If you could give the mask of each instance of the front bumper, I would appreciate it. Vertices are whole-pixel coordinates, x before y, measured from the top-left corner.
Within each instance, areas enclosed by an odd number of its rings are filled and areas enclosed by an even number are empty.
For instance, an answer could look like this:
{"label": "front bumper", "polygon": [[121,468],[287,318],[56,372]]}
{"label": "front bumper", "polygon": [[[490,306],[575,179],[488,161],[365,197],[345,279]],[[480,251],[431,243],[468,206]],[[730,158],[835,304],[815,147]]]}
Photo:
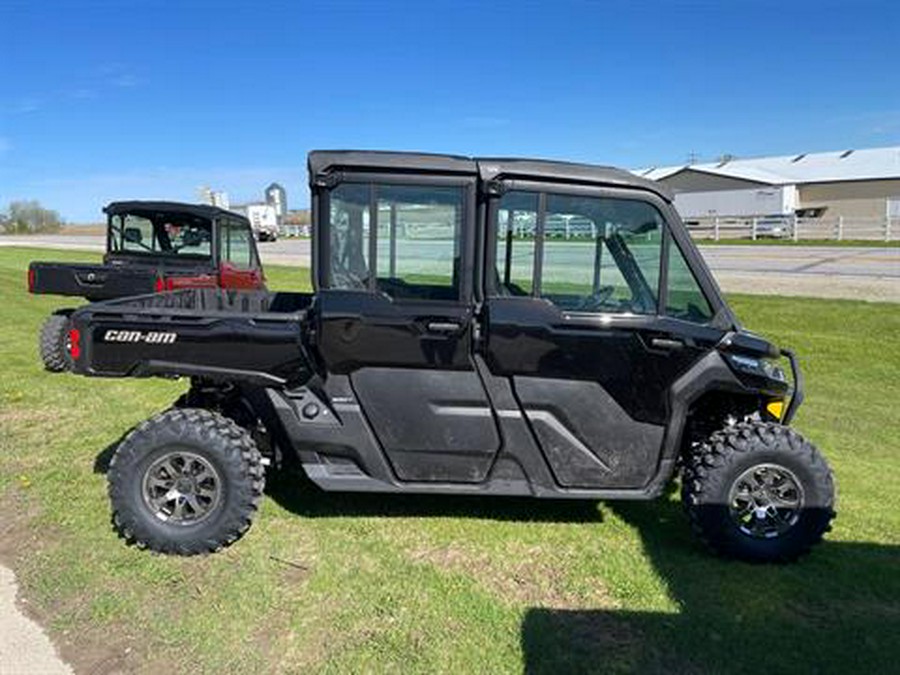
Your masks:
{"label": "front bumper", "polygon": [[781,349],[780,354],[789,360],[793,382],[793,390],[782,420],[782,424],[787,425],[791,422],[797,410],[804,399],[804,379],[795,354],[790,349]]}

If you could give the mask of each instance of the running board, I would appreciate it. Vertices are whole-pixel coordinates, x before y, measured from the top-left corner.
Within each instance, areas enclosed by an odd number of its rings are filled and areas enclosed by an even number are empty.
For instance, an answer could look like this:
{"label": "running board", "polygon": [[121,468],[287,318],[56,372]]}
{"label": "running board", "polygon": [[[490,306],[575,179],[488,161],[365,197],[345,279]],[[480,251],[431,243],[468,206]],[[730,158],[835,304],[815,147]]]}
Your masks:
{"label": "running board", "polygon": [[331,492],[353,492],[501,496],[519,496],[560,499],[601,499],[644,500],[655,498],[659,493],[648,489],[585,489],[569,488],[543,489],[524,480],[493,480],[482,483],[428,483],[414,482],[390,483],[367,476],[354,464],[352,470],[342,463],[335,465],[316,462],[302,464],[305,473],[319,488]]}

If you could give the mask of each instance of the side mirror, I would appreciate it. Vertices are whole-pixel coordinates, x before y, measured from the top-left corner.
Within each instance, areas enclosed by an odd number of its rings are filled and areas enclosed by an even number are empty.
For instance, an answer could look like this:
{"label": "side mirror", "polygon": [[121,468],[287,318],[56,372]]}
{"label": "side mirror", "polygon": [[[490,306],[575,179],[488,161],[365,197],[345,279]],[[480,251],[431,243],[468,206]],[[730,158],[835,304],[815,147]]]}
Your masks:
{"label": "side mirror", "polygon": [[124,238],[126,242],[140,244],[142,243],[142,233],[140,229],[135,227],[129,227],[124,229]]}
{"label": "side mirror", "polygon": [[641,224],[631,231],[635,234],[643,234],[654,231],[659,228],[659,224],[655,221],[651,220],[652,221],[647,221]]}

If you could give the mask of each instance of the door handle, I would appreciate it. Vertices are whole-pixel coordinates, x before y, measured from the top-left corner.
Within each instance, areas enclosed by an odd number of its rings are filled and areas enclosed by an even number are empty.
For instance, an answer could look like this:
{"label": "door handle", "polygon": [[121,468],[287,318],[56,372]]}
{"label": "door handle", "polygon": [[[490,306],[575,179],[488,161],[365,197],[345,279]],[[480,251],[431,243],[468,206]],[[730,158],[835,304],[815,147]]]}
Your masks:
{"label": "door handle", "polygon": [[671,350],[682,349],[685,343],[678,339],[662,338],[652,338],[650,342],[652,348]]}
{"label": "door handle", "polygon": [[429,332],[440,333],[446,334],[459,332],[461,324],[453,322],[448,322],[434,321],[426,323],[426,327]]}

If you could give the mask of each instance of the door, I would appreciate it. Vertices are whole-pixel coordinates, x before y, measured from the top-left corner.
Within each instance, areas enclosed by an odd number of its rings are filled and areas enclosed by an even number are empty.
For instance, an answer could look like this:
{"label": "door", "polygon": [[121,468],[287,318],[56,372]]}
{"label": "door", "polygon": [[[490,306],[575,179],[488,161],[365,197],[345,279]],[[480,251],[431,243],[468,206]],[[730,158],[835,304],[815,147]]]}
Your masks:
{"label": "door", "polygon": [[528,184],[493,199],[489,211],[488,266],[485,309],[486,363],[493,376],[508,378],[533,434],[559,484],[565,487],[600,488],[635,488],[644,486],[656,472],[669,412],[668,392],[674,381],[722,336],[722,331],[710,325],[714,312],[667,228],[664,203],[638,190],[604,190]]}
{"label": "door", "polygon": [[237,218],[224,217],[219,219],[219,284],[222,288],[245,289],[259,289],[264,288],[265,281],[261,268],[252,232],[247,222]]}
{"label": "door", "polygon": [[344,174],[340,183],[317,192],[318,238],[317,346],[329,376],[345,376],[398,480],[422,482],[478,482],[484,480],[499,446],[499,436],[486,394],[472,361],[473,309],[471,274],[475,204],[475,177],[445,177],[359,176]]}

